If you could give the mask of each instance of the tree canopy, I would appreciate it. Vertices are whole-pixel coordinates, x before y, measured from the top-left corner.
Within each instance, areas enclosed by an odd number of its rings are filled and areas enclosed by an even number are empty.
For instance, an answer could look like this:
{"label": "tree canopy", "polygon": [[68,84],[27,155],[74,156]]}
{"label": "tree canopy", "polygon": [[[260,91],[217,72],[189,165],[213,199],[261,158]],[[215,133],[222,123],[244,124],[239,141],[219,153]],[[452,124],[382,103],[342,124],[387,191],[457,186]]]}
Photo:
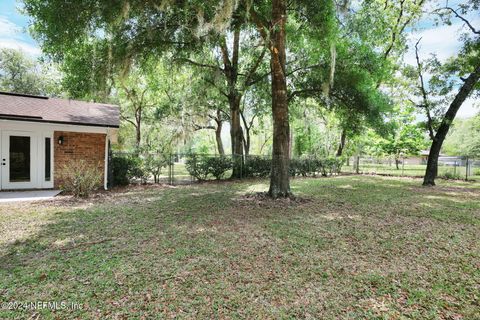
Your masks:
{"label": "tree canopy", "polygon": [[[469,11],[478,11],[478,1],[462,3],[456,8],[440,6],[427,14],[437,17],[437,24],[449,24],[454,19],[462,21],[465,27],[461,37],[462,47],[458,55],[445,61],[421,58],[421,40],[417,44],[417,66],[404,66],[402,60],[409,47],[407,34],[430,8],[425,0],[377,1],[292,1],[280,0],[258,1],[247,0],[161,1],[156,2],[127,0],[107,1],[24,0],[24,10],[32,17],[31,33],[41,42],[43,53],[58,65],[63,74],[62,87],[71,97],[100,101],[113,101],[122,104],[123,142],[138,150],[166,149],[154,143],[156,138],[179,144],[175,149],[187,150],[193,146],[186,137],[214,134],[214,144],[205,150],[223,155],[230,153],[234,159],[232,178],[240,177],[244,159],[252,152],[270,152],[272,159],[270,190],[271,197],[291,196],[289,184],[289,163],[291,155],[318,152],[339,157],[356,153],[359,149],[355,144],[364,135],[376,136],[377,149],[396,158],[401,154],[418,152],[424,145],[425,135],[432,139],[432,162],[436,158],[456,112],[466,98],[478,93],[478,31],[465,17]],[[419,126],[415,112],[423,114],[425,124]],[[178,125],[171,129],[166,123]],[[229,135],[222,133],[228,127]]]}

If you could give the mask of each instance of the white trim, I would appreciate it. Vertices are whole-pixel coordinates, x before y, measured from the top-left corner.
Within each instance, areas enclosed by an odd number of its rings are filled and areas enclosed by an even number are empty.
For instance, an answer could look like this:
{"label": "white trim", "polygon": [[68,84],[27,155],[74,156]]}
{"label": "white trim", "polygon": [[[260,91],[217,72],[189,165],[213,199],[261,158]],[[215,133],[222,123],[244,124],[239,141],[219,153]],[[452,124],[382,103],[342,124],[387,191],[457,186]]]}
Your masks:
{"label": "white trim", "polygon": [[[8,135],[12,132],[22,132],[32,137],[31,144],[31,159],[33,166],[31,173],[31,182],[27,184],[23,185],[18,184],[14,185],[6,183],[4,174],[2,174],[2,170],[7,170],[7,166],[1,166],[0,173],[0,191],[3,185],[7,189],[36,188],[53,188],[55,179],[54,153],[56,141],[54,141],[54,132],[59,131],[83,133],[93,133],[106,134],[105,149],[105,155],[104,159],[105,163],[104,184],[104,188],[107,189],[108,173],[108,143],[110,136],[114,136],[118,129],[114,128],[62,124],[44,123],[12,120],[0,119],[0,138],[4,132]],[[51,177],[50,181],[45,181],[45,157],[44,153],[45,147],[45,137],[51,137]],[[4,141],[0,141],[0,153],[3,157],[6,151],[2,149],[7,147]],[[4,140],[2,137],[0,140]]]}
{"label": "white trim", "polygon": [[[2,165],[1,169],[2,181],[1,189],[27,189],[39,187],[39,172],[42,168],[39,164],[40,162],[38,158],[39,152],[39,133],[34,131],[14,130],[2,130],[0,134],[2,141],[2,148],[1,152],[2,160],[5,159],[5,165]],[[30,174],[29,181],[21,182],[10,182],[10,167],[11,163],[9,150],[10,142],[10,137],[13,136],[28,137],[30,142],[30,167],[29,172]]]}
{"label": "white trim", "polygon": [[50,131],[67,131],[74,132],[97,133],[103,133],[107,134],[109,129],[111,130],[113,128],[91,126],[75,125],[60,124],[46,123],[33,122],[12,120],[0,119],[0,129],[5,130],[16,130],[37,131],[41,130]]}
{"label": "white trim", "polygon": [[[53,188],[54,186],[54,137],[53,132],[47,132],[49,133],[44,132],[41,136],[41,141],[39,141],[39,151],[40,159],[39,163],[42,169],[39,172],[39,181],[41,182],[42,188]],[[50,138],[50,179],[48,182],[45,178],[45,152],[44,154],[45,146],[45,142],[46,138]]]}
{"label": "white trim", "polygon": [[104,190],[108,190],[108,147],[109,135],[108,132],[105,138],[105,147],[104,168]]}

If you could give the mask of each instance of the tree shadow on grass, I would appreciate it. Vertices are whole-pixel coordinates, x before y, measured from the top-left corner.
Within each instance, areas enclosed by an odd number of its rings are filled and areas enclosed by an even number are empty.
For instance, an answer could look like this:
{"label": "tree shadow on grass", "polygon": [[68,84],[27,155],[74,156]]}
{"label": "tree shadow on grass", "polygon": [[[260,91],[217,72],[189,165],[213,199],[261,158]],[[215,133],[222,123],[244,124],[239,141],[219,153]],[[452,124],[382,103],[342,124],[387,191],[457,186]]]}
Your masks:
{"label": "tree shadow on grass", "polygon": [[[407,237],[392,242],[380,239],[377,234],[391,229],[376,229],[367,225],[382,210],[400,205],[408,207],[408,202],[423,199],[433,204],[440,216],[442,205],[459,205],[447,194],[444,199],[425,199],[424,195],[405,189],[406,183],[379,184],[375,179],[367,180],[332,179],[304,180],[293,183],[315,200],[301,207],[266,207],[253,204],[239,206],[231,199],[251,189],[249,183],[204,185],[158,190],[138,190],[118,196],[111,201],[87,206],[83,209],[60,208],[32,235],[22,241],[9,243],[0,259],[0,301],[69,301],[83,304],[81,310],[42,310],[16,311],[0,310],[0,318],[19,317],[37,314],[47,318],[153,317],[179,315],[181,310],[192,316],[206,317],[235,314],[236,307],[245,306],[247,315],[273,315],[278,313],[302,315],[302,308],[308,308],[312,314],[321,313],[322,304],[312,303],[320,298],[312,293],[311,305],[292,307],[306,286],[323,288],[331,301],[344,306],[355,301],[335,301],[341,294],[353,289],[347,286],[339,287],[347,276],[363,285],[364,279],[344,272],[344,265],[353,264],[358,253],[376,249],[367,262],[384,261],[382,256],[393,250],[403,250],[399,245],[411,243]],[[345,210],[370,219],[325,219],[325,211]],[[397,219],[393,230],[401,232],[403,219]],[[419,209],[417,213],[395,211],[406,216],[431,212]],[[386,211],[383,216],[390,219],[393,215]],[[255,299],[264,299],[259,308]],[[466,215],[472,210],[464,207]],[[371,200],[370,207],[364,205]]]}

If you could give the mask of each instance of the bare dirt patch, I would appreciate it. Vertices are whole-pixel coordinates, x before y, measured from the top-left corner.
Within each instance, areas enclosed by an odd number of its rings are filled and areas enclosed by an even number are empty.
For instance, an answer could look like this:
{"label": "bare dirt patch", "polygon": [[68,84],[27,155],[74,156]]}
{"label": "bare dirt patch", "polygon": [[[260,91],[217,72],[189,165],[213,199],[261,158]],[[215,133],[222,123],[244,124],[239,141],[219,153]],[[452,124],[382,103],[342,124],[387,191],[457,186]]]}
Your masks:
{"label": "bare dirt patch", "polygon": [[283,198],[272,199],[266,192],[258,192],[244,195],[234,199],[240,206],[247,206],[269,208],[274,208],[295,207],[302,206],[311,203],[313,200],[310,198],[298,196],[294,196]]}

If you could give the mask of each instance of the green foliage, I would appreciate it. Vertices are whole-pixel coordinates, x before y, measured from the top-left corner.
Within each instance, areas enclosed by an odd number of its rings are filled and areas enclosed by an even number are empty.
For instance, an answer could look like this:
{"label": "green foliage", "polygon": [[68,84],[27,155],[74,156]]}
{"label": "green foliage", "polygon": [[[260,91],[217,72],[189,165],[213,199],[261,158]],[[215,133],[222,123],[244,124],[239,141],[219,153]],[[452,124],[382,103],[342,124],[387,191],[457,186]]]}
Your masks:
{"label": "green foliage", "polygon": [[4,48],[0,50],[0,91],[39,95],[58,95],[62,92],[58,81],[60,76],[52,64],[34,60],[26,54],[21,51],[13,49],[6,49]]}
{"label": "green foliage", "polygon": [[206,156],[201,156],[194,154],[187,156],[187,158],[185,164],[186,169],[189,173],[192,176],[200,181],[204,181],[208,178],[209,170],[208,165],[206,160]]}
{"label": "green foliage", "polygon": [[149,172],[145,169],[143,160],[139,156],[135,155],[119,155],[112,157],[113,183],[116,186],[122,186],[127,185],[132,182],[133,179],[139,179],[143,182],[146,182]]}
{"label": "green foliage", "polygon": [[188,156],[185,164],[186,168],[190,175],[201,181],[207,180],[209,176],[213,176],[215,179],[219,180],[225,177],[225,173],[232,168],[232,162],[231,158],[223,156],[218,157],[214,157],[213,156],[192,154]]}
{"label": "green foliage", "polygon": [[320,173],[323,176],[327,176],[340,173],[341,169],[344,159],[340,157],[333,157],[319,158],[310,157],[304,158],[292,159],[290,163],[290,172],[291,176],[315,176]]}
{"label": "green foliage", "polygon": [[[315,176],[319,174],[326,176],[340,173],[342,164],[343,164],[344,160],[343,158],[329,157],[322,158],[308,157],[303,157],[301,158],[294,158],[290,160],[289,172],[292,177],[297,176]],[[269,177],[271,170],[272,162],[270,158],[255,156],[248,156],[245,165],[246,170],[245,172],[246,176],[255,177]]]}
{"label": "green foliage", "polygon": [[368,130],[365,134],[363,140],[364,145],[362,151],[366,154],[376,156],[392,156],[397,159],[403,155],[417,155],[423,149],[427,148],[428,143],[425,136],[423,127],[415,123],[415,115],[412,107],[401,109],[397,108],[390,113],[388,121],[384,124],[385,132],[382,136],[377,132],[373,130]]}
{"label": "green foliage", "polygon": [[458,180],[463,178],[460,174],[460,173],[453,170],[447,170],[440,174],[439,177],[442,177],[446,179],[453,180]]}
{"label": "green foliage", "polygon": [[258,156],[249,156],[246,158],[245,165],[245,173],[247,176],[254,177],[267,177],[270,175],[271,169],[271,161],[269,158]]}
{"label": "green foliage", "polygon": [[338,174],[341,172],[341,168],[344,162],[344,159],[340,157],[336,158],[337,157],[329,157],[322,160],[321,161],[321,165],[322,175],[325,176],[334,174]]}
{"label": "green foliage", "polygon": [[322,106],[315,103],[312,99],[308,99],[307,103],[303,104],[303,117],[298,116],[299,118],[292,121],[292,128],[294,131],[294,142],[293,146],[294,156],[298,157],[315,155],[322,158],[336,155],[340,139],[341,130],[338,118],[334,112],[322,110]]}
{"label": "green foliage", "polygon": [[443,146],[443,152],[449,155],[477,157],[480,156],[480,115],[467,119],[456,119],[453,123],[448,135]]}
{"label": "green foliage", "polygon": [[59,169],[58,174],[61,181],[61,185],[60,188],[64,191],[71,194],[76,197],[88,197],[92,192],[100,187],[102,183],[102,178],[103,174],[98,165],[88,163],[82,159],[78,161],[74,160]]}
{"label": "green foliage", "polygon": [[111,160],[111,164],[113,173],[113,185],[116,186],[124,186],[129,184],[130,183],[129,174],[129,170],[131,166],[131,163],[130,158],[122,156],[113,156]]}
{"label": "green foliage", "polygon": [[227,171],[232,169],[232,163],[231,158],[223,156],[219,156],[221,157],[211,157],[206,160],[208,168],[209,168],[209,174],[211,174],[217,180],[224,178]]}
{"label": "green foliage", "polygon": [[153,176],[155,184],[159,182],[159,177],[161,173],[162,168],[163,168],[169,165],[169,160],[162,154],[147,154],[144,159],[143,162],[144,171],[149,174]]}

